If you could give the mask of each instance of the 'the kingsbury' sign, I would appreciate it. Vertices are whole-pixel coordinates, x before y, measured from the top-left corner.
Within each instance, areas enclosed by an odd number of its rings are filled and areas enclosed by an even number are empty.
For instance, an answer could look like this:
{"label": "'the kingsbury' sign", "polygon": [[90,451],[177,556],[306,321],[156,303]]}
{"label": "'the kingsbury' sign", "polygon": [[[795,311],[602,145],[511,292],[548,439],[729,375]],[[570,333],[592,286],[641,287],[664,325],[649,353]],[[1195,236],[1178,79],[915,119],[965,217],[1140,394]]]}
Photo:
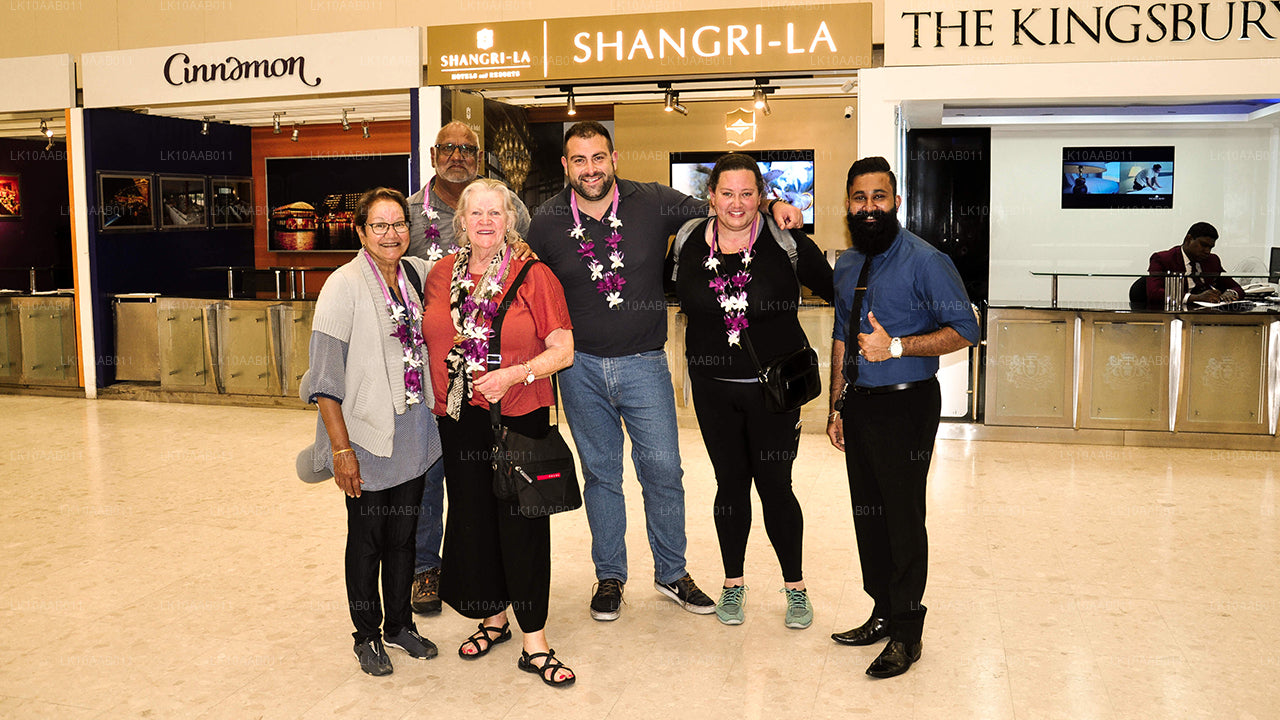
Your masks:
{"label": "'the kingsbury' sign", "polygon": [[932,65],[1000,63],[1253,58],[1274,57],[1280,53],[1280,0],[1221,0],[1214,2],[1063,2],[1031,5],[1019,0],[973,0],[967,3],[950,0],[886,0],[886,65]]}

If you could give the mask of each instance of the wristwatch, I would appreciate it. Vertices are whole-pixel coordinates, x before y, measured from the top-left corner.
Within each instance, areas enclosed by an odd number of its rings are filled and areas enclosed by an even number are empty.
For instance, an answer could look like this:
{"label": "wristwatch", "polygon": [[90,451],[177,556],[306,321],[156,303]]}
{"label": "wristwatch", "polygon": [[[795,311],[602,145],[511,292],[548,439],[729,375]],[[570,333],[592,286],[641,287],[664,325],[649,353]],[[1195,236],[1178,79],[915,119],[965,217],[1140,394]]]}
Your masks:
{"label": "wristwatch", "polygon": [[524,378],[523,383],[527,386],[536,380],[536,376],[531,366],[527,361],[521,364],[526,369],[527,373]]}
{"label": "wristwatch", "polygon": [[889,350],[892,358],[901,358],[903,351],[903,347],[901,338],[897,337],[893,337],[889,345]]}

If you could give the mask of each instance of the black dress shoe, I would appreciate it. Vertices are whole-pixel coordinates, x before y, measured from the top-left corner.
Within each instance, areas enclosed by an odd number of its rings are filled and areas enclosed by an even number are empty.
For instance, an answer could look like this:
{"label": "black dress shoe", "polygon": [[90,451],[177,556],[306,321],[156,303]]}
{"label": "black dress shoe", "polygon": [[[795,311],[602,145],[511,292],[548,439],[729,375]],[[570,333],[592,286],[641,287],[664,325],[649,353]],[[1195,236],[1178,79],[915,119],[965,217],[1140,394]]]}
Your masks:
{"label": "black dress shoe", "polygon": [[831,638],[838,643],[847,645],[860,646],[870,645],[889,636],[889,621],[885,618],[871,617],[862,626],[840,633],[831,634]]}
{"label": "black dress shoe", "polygon": [[922,643],[918,642],[909,645],[900,641],[890,640],[883,651],[872,663],[865,672],[870,676],[880,678],[888,678],[903,674],[910,668],[912,664],[920,659],[922,651]]}

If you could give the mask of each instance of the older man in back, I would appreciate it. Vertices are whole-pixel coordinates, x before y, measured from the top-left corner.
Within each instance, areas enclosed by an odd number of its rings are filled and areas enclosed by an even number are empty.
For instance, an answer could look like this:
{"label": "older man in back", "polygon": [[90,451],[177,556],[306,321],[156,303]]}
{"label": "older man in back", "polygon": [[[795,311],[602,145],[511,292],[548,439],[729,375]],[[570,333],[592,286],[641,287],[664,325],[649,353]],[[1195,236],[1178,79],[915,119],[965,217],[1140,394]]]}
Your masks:
{"label": "older man in back", "polygon": [[[480,150],[478,137],[467,125],[454,120],[441,128],[429,153],[435,174],[423,188],[409,197],[410,244],[406,253],[433,262],[455,251],[459,247],[454,235],[453,220],[458,200],[463,189],[478,177]],[[441,544],[443,533],[443,463],[437,462],[427,473],[420,509],[416,546],[415,573],[411,601],[413,611],[424,614],[433,614],[442,611],[438,594]],[[530,213],[517,196],[515,202],[518,216],[516,227],[522,238],[526,236],[530,225]]]}

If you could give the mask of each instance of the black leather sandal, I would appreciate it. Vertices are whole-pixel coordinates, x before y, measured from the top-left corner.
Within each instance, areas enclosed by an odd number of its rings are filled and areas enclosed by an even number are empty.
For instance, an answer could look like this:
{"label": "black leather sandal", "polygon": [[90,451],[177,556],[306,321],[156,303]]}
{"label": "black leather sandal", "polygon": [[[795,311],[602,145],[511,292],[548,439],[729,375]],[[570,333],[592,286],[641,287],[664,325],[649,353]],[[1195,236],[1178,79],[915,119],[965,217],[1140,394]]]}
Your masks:
{"label": "black leather sandal", "polygon": [[[458,653],[462,659],[472,660],[483,656],[489,652],[493,646],[511,639],[512,634],[509,628],[509,622],[504,624],[501,628],[484,626],[483,621],[478,624],[478,631],[465,640],[459,648]],[[467,653],[463,650],[469,645],[475,648],[475,653]],[[483,639],[488,644],[482,648],[480,643]],[[489,633],[497,633],[496,637],[491,638]]]}
{"label": "black leather sandal", "polygon": [[[539,675],[545,684],[557,687],[563,687],[573,684],[576,679],[576,675],[571,675],[567,677],[556,679],[556,671],[563,669],[573,673],[572,669],[565,665],[558,659],[554,657],[555,651],[552,649],[545,653],[541,652],[530,654],[522,650],[522,655],[517,664],[521,670]],[[543,666],[539,667],[533,661],[541,656],[546,658]]]}

